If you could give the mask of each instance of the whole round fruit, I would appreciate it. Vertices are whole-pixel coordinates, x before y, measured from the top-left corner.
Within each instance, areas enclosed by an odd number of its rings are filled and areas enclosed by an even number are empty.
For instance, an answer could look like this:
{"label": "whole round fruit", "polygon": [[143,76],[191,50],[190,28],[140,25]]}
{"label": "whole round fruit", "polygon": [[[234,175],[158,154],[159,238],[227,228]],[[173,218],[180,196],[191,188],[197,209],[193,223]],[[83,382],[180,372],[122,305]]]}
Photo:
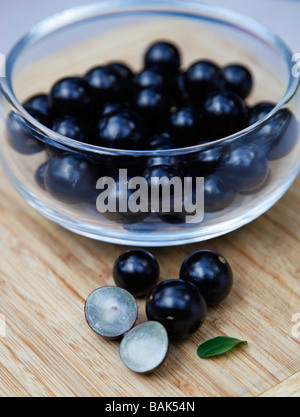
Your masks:
{"label": "whole round fruit", "polygon": [[89,132],[87,127],[85,123],[81,120],[74,116],[64,116],[54,120],[50,128],[57,133],[58,133],[69,138],[77,140],[81,142],[87,142],[89,138]]}
{"label": "whole round fruit", "polygon": [[215,63],[205,60],[201,60],[203,61],[198,61],[191,65],[184,74],[184,80],[185,86],[187,91],[190,96],[196,99],[203,98],[208,94],[212,92],[221,90],[224,86],[224,79],[222,70]]}
{"label": "whole round fruit", "polygon": [[181,279],[172,279],[160,283],[153,288],[147,299],[146,306],[147,319],[160,322],[166,329],[170,338],[177,339],[183,339],[187,338],[201,326],[205,320],[207,311],[206,302],[198,290],[195,286]]}
{"label": "whole round fruit", "polygon": [[[262,124],[258,131],[256,131],[254,141],[262,148],[266,151],[268,160],[274,160],[279,159],[287,155],[292,150],[296,143],[298,135],[299,128],[295,122],[295,118],[288,108],[284,108],[275,113],[274,115]],[[274,109],[276,105],[270,102],[260,102],[250,109],[249,113],[248,122],[249,126],[260,121],[270,113]]]}
{"label": "whole round fruit", "polygon": [[253,85],[253,81],[252,76],[250,72],[246,67],[239,64],[232,64],[225,67],[223,71],[225,80],[225,89],[229,90],[239,95],[243,99],[247,97],[251,91]]}
{"label": "whole round fruit", "polygon": [[98,169],[96,165],[87,158],[80,155],[63,154],[60,156],[51,157],[46,167],[44,175],[44,182],[46,190],[51,194],[51,196],[61,201],[71,204],[82,202],[89,203],[95,205],[97,196],[96,184],[99,177]]}
{"label": "whole round fruit", "polygon": [[123,98],[125,90],[124,84],[125,82],[120,73],[116,71],[113,66],[101,66],[99,67],[95,67],[88,71],[84,78],[91,90],[94,98],[97,103],[104,103],[107,101],[117,100]]}
{"label": "whole round fruit", "polygon": [[170,105],[169,106],[168,98],[164,92],[158,89],[154,88],[145,88],[137,93],[134,99],[134,107],[137,112],[141,115],[148,124],[149,129],[154,125],[156,130],[160,127],[164,119],[168,113]]}
{"label": "whole round fruit", "polygon": [[244,101],[236,94],[230,91],[224,91],[220,92],[214,92],[207,96],[203,104],[203,115],[207,130],[212,138],[219,138],[227,136],[237,132],[247,126],[246,125],[247,110]]}
{"label": "whole round fruit", "polygon": [[112,62],[107,66],[110,68],[117,73],[118,73],[125,83],[129,85],[132,79],[133,75],[133,73],[131,69],[128,65],[122,62]]}
{"label": "whole round fruit", "polygon": [[[132,188],[128,188],[129,185],[132,178],[125,176],[123,179],[122,175],[117,175],[113,170],[110,174],[109,182],[104,181],[97,184],[98,188],[98,195],[96,203],[96,206],[99,212],[110,221],[116,222],[124,224],[137,223],[143,221],[149,214],[149,210],[148,199],[142,197],[137,201],[132,197],[136,191]],[[132,200],[133,205],[130,204]]]}
{"label": "whole round fruit", "polygon": [[89,116],[93,106],[93,102],[90,88],[84,79],[77,77],[69,77],[57,81],[52,88],[48,98],[48,105],[52,112],[57,116],[72,115],[81,117],[85,115]]}
{"label": "whole round fruit", "polygon": [[264,149],[256,144],[249,143],[232,149],[227,152],[222,159],[222,171],[221,175],[224,182],[239,192],[246,193],[254,192],[258,189],[265,183],[269,173],[269,168]]}
{"label": "whole round fruit", "polygon": [[139,373],[149,373],[154,371],[163,363],[167,356],[169,343],[167,333],[164,327],[159,323],[155,321],[148,321],[138,325],[125,335],[120,344],[120,355],[121,359],[126,366],[133,371]]}
{"label": "whole round fruit", "polygon": [[121,337],[133,327],[136,321],[138,313],[138,309],[137,304],[133,296],[127,290],[112,286],[106,286],[94,290],[88,297],[85,304],[85,316],[88,324],[94,332],[104,337],[115,339]]}
{"label": "whole round fruit", "polygon": [[201,250],[193,253],[184,260],[180,270],[180,278],[185,281],[195,285],[203,296],[208,306],[214,306],[218,304],[228,296],[232,288],[233,282],[233,274],[230,265],[224,257],[216,252],[208,250]]}
{"label": "whole round fruit", "polygon": [[223,182],[220,176],[216,174],[211,174],[206,176],[204,182],[204,202],[205,212],[214,212],[222,210],[229,206],[233,201],[235,197],[236,193],[232,187],[227,184]]}
{"label": "whole round fruit", "polygon": [[40,94],[33,96],[28,99],[23,103],[23,107],[27,110],[32,109],[41,113],[47,118],[50,118],[50,113],[48,101],[48,95],[44,94]]}
{"label": "whole round fruit", "polygon": [[145,68],[147,69],[144,69],[139,73],[135,75],[132,81],[133,88],[136,90],[140,90],[148,88],[155,88],[164,90],[166,87],[166,77],[162,74],[156,71],[149,69]]}
{"label": "whole round fruit", "polygon": [[159,277],[159,266],[157,261],[153,255],[146,250],[138,249],[130,250],[121,254],[115,262],[113,269],[113,273],[114,281],[116,285],[129,291],[132,295],[137,297],[146,295],[156,283]]}
{"label": "whole round fruit", "polygon": [[[7,125],[8,133],[8,140],[11,146],[18,152],[26,155],[30,155],[41,152],[45,149],[45,145],[43,141],[38,139],[39,135],[32,129],[28,125],[22,117],[16,113],[12,112],[8,116],[6,121]],[[29,114],[29,115],[35,119],[40,123],[48,127],[49,123],[49,119],[42,114],[38,111],[31,108],[27,108],[26,110]]]}
{"label": "whole round fruit", "polygon": [[188,146],[194,142],[196,137],[197,129],[197,123],[193,108],[189,107],[185,107],[187,108],[182,108],[178,109],[170,114],[169,123],[169,127],[172,137],[177,145],[182,146]]}
{"label": "whole round fruit", "polygon": [[180,53],[175,45],[169,42],[161,41],[162,42],[157,42],[151,45],[149,49],[146,51],[145,58],[145,66],[151,68],[158,70],[163,73],[176,73],[180,67],[181,61]]}
{"label": "whole round fruit", "polygon": [[98,121],[97,132],[98,144],[105,147],[121,149],[139,150],[144,148],[147,140],[147,133],[143,121],[139,115],[129,110],[125,110],[105,115]]}
{"label": "whole round fruit", "polygon": [[[163,161],[168,164],[162,165],[156,165],[154,160],[154,165],[150,166],[144,171],[143,176],[147,181],[149,193],[149,201],[151,201],[151,209],[157,213],[168,213],[176,211],[181,208],[182,201],[178,202],[178,195],[182,195],[182,181],[183,175],[181,171],[177,168],[175,164],[171,165],[168,165],[171,159]],[[173,182],[173,186],[169,186],[171,182]]]}

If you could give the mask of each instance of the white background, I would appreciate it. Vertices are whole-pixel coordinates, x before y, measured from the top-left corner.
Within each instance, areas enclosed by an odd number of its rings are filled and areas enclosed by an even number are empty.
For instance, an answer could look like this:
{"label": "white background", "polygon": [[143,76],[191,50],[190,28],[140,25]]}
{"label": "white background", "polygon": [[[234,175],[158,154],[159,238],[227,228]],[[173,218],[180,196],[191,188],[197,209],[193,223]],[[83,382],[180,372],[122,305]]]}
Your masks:
{"label": "white background", "polygon": [[[300,0],[206,0],[206,3],[216,4],[227,7],[246,14],[258,20],[266,25],[279,35],[289,46],[293,52],[300,52]],[[89,0],[85,2],[82,0],[0,0],[0,52],[6,54],[14,43],[26,32],[34,25],[43,19],[49,16],[67,8],[86,3],[94,3],[100,0]],[[140,0],[141,4],[145,0]]]}

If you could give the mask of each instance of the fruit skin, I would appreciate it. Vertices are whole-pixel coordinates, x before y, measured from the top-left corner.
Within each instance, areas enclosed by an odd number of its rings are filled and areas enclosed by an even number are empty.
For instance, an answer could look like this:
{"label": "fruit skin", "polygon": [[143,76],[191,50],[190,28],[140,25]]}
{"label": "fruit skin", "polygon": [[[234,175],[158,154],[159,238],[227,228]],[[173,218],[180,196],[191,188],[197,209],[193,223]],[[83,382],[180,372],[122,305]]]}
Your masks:
{"label": "fruit skin", "polygon": [[[18,114],[11,112],[8,116],[6,121],[8,133],[8,140],[10,145],[18,152],[25,155],[30,155],[35,154],[41,152],[45,149],[45,145],[43,141],[38,139],[39,136],[38,133],[30,129],[26,121],[21,118]],[[29,108],[25,110],[35,119],[40,123],[47,127],[49,123],[49,119],[41,113],[33,109]]]}
{"label": "fruit skin", "polygon": [[222,210],[229,206],[233,201],[235,197],[236,193],[232,187],[227,184],[223,182],[219,175],[215,174],[211,174],[204,178],[204,208],[205,212],[214,212]]}
{"label": "fruit skin", "polygon": [[101,112],[101,116],[103,116],[117,112],[122,111],[130,110],[130,106],[129,103],[120,101],[115,101],[113,102],[109,102],[105,103],[103,107]]}
{"label": "fruit skin", "polygon": [[[180,203],[174,200],[175,194],[175,187],[170,187],[170,197],[168,202],[166,197],[163,201],[162,196],[168,197],[167,193],[163,192],[169,187],[169,183],[173,178],[178,177],[182,179],[183,173],[173,165],[163,164],[165,165],[154,165],[148,168],[144,171],[143,176],[146,180],[148,184],[149,194],[149,202],[155,203],[156,207],[151,204],[151,209],[156,211],[159,214],[163,213],[167,214],[175,212],[175,203]],[[153,195],[158,197],[157,202],[153,196]],[[165,159],[164,162],[169,161]],[[153,198],[150,200],[151,196]],[[181,186],[182,188],[182,181]]]}
{"label": "fruit skin", "polygon": [[249,110],[248,121],[248,126],[249,126],[259,121],[265,117],[268,113],[272,111],[276,104],[272,102],[259,102]]}
{"label": "fruit skin", "polygon": [[57,156],[50,158],[45,170],[44,181],[46,190],[55,198],[66,203],[73,204],[80,202],[90,203],[91,204],[96,205],[96,198],[98,194],[96,187],[97,180],[100,176],[96,166],[88,159],[80,155],[61,154],[61,156]]}
{"label": "fruit skin", "polygon": [[201,60],[203,61],[198,61],[191,65],[184,74],[184,83],[186,90],[191,97],[196,99],[203,98],[208,94],[212,92],[222,90],[224,87],[225,83],[222,70],[215,63],[205,60]]}
{"label": "fruit skin", "polygon": [[147,122],[148,128],[158,129],[161,125],[169,110],[170,106],[167,95],[161,90],[154,88],[147,88],[142,90],[137,93],[134,99],[134,108],[144,119]]}
{"label": "fruit skin", "polygon": [[208,95],[203,104],[203,116],[208,134],[213,138],[221,138],[233,134],[246,127],[247,110],[244,101],[239,96],[232,92],[228,91],[223,91],[221,92],[215,92]]}
{"label": "fruit skin", "polygon": [[179,72],[175,77],[175,78],[171,84],[171,88],[172,90],[171,94],[174,100],[176,106],[181,107],[183,107],[185,102],[188,100],[189,96],[186,90],[184,73],[183,72]]}
{"label": "fruit skin", "polygon": [[196,117],[194,111],[191,107],[182,108],[170,113],[169,126],[170,133],[175,143],[179,146],[184,146],[182,147],[188,146],[194,143],[197,132],[197,122]]}
{"label": "fruit skin", "polygon": [[[168,150],[176,148],[176,144],[172,143],[172,138],[168,132],[163,132],[153,136],[148,143],[149,149],[158,150]],[[174,166],[176,163],[176,158],[172,156],[156,156],[155,155],[146,158],[145,169],[150,168],[156,165],[169,165]]]}
{"label": "fruit skin", "polygon": [[[268,160],[277,160],[287,155],[294,147],[297,141],[299,127],[291,111],[287,108],[283,108],[262,124],[261,128],[255,133],[254,141],[265,150]],[[275,104],[271,102],[261,102],[258,103],[250,109],[248,119],[248,126],[249,126],[261,120],[274,109]]]}
{"label": "fruit skin", "polygon": [[233,276],[231,268],[228,262],[223,256],[216,252],[208,250],[200,250],[193,253],[185,259],[181,267],[179,277],[187,282],[195,285],[204,298],[208,306],[215,306],[225,299],[229,294],[233,285]]}
{"label": "fruit skin", "polygon": [[149,149],[157,150],[161,150],[165,149],[165,150],[174,148],[176,147],[174,143],[172,142],[172,138],[169,132],[161,132],[152,136],[148,143]]}
{"label": "fruit skin", "polygon": [[195,286],[181,279],[171,279],[160,283],[152,289],[147,298],[146,305],[146,313],[148,319],[160,322],[166,329],[170,338],[175,339],[186,339],[204,323],[207,312],[206,302],[198,290]]}
{"label": "fruit skin", "polygon": [[120,255],[114,264],[113,271],[113,277],[116,285],[127,290],[135,297],[141,297],[146,295],[158,281],[160,271],[158,263],[154,256],[146,250],[138,249],[130,250]]}
{"label": "fruit skin", "polygon": [[92,92],[94,100],[99,104],[102,104],[108,101],[113,101],[122,99],[125,93],[126,87],[125,82],[119,71],[115,69],[111,66],[99,66],[95,67],[88,71],[84,77],[85,82],[88,84]]}
{"label": "fruit skin", "polygon": [[110,68],[114,71],[119,74],[119,75],[128,86],[131,81],[133,77],[133,72],[130,67],[126,64],[122,62],[113,62],[108,65],[109,69]]}
{"label": "fruit skin", "polygon": [[56,117],[67,115],[70,115],[82,117],[85,115],[89,116],[93,106],[91,91],[86,81],[78,77],[69,77],[57,81],[52,88],[48,100],[48,105],[52,110]]}
{"label": "fruit skin", "polygon": [[159,41],[161,42],[156,42],[149,47],[145,54],[145,67],[153,68],[163,73],[168,73],[175,74],[178,70],[180,66],[181,62],[180,52],[175,45],[167,41]]}
{"label": "fruit skin", "polygon": [[40,94],[31,97],[24,102],[23,106],[26,110],[31,109],[37,111],[45,116],[45,117],[50,118],[50,112],[48,100],[48,95],[44,94]]}
{"label": "fruit skin", "polygon": [[183,165],[183,169],[186,176],[198,177],[205,176],[209,175],[215,172],[218,168],[223,154],[225,150],[224,147],[218,146],[220,147],[215,147],[202,150],[198,151],[193,154],[188,155],[184,158]]}
{"label": "fruit skin", "polygon": [[[128,202],[130,198],[137,190],[132,189],[128,189],[128,184],[131,179],[128,175],[126,179],[124,179],[119,177],[119,174],[114,172],[110,172],[109,175],[115,182],[115,187],[109,187],[108,190],[102,188],[98,189],[98,193],[97,206],[99,212],[110,221],[114,221],[123,224],[130,224],[139,222],[144,220],[149,214],[148,200],[147,202],[140,201],[140,210],[137,212],[131,212],[128,206]],[[106,208],[110,201],[115,202],[115,207],[113,207],[113,211],[110,207],[104,213],[102,210],[103,201],[104,195],[106,199],[104,203]],[[99,202],[101,199],[101,205]],[[125,206],[124,208],[121,206]]]}
{"label": "fruit skin", "polygon": [[98,122],[97,127],[97,131],[98,145],[105,147],[112,148],[122,149],[137,150],[145,148],[148,138],[147,130],[145,128],[143,121],[139,115],[131,111],[124,110],[101,117]]}
{"label": "fruit skin", "polygon": [[81,142],[88,142],[89,138],[89,134],[88,129],[85,123],[81,120],[74,116],[65,116],[54,120],[50,128],[57,133],[58,133],[69,138],[77,140]]}
{"label": "fruit skin", "polygon": [[35,173],[35,179],[39,186],[44,190],[46,190],[45,187],[44,179],[45,171],[47,167],[48,163],[48,161],[45,162],[39,166]]}
{"label": "fruit skin", "polygon": [[253,85],[253,81],[252,76],[250,72],[246,67],[239,64],[233,64],[225,67],[223,71],[225,82],[225,89],[233,92],[237,94],[242,98],[245,99],[250,93]]}
{"label": "fruit skin", "polygon": [[154,70],[147,68],[135,75],[132,81],[133,88],[138,91],[143,89],[150,88],[165,89],[166,87],[166,83],[165,76],[162,74]]}
{"label": "fruit skin", "polygon": [[228,151],[222,159],[222,166],[220,174],[223,182],[230,186],[238,192],[254,192],[264,183],[267,178],[269,171],[268,161],[267,160],[264,152],[258,145],[250,143],[233,149]]}

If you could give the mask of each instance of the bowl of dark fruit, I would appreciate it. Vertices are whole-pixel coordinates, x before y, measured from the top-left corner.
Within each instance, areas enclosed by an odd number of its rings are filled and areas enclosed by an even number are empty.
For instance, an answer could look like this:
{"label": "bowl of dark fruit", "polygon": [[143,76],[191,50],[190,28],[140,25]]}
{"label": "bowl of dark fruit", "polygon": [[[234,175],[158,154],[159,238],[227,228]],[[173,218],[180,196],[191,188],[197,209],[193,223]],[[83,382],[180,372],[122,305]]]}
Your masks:
{"label": "bowl of dark fruit", "polygon": [[295,73],[292,53],[278,36],[256,21],[226,9],[197,2],[114,0],[73,8],[49,18],[31,29],[11,50],[6,59],[6,77],[1,78],[1,162],[10,181],[29,204],[45,217],[76,233],[102,241],[139,246],[167,246],[205,240],[230,232],[250,222],[265,212],[283,196],[298,174],[300,166],[299,118],[300,113],[299,80]]}

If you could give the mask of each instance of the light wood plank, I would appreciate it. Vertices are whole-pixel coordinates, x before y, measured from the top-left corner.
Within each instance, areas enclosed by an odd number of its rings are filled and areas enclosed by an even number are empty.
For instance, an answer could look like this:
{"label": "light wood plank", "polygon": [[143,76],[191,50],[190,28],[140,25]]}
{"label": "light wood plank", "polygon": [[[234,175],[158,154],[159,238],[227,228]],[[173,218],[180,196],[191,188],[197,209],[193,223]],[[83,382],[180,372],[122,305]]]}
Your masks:
{"label": "light wood plank", "polygon": [[289,378],[288,378],[269,390],[260,395],[259,397],[285,397],[283,398],[290,397],[288,398],[295,397],[300,397],[300,372],[296,373],[298,374],[293,375]]}

